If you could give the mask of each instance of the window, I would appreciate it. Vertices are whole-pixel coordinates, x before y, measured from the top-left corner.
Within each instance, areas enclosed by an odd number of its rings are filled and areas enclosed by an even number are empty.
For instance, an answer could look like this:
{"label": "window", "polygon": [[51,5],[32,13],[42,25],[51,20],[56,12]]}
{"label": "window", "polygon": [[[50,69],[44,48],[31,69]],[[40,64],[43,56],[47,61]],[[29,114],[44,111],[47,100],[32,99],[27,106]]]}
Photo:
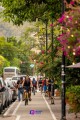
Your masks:
{"label": "window", "polygon": [[4,72],[14,72],[16,70],[14,69],[5,69]]}

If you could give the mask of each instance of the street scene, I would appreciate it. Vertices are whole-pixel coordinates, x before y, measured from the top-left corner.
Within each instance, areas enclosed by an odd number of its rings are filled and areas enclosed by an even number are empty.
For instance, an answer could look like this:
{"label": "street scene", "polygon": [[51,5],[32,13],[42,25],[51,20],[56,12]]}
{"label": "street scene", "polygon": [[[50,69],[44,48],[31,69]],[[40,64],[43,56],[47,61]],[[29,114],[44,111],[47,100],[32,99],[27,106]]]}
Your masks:
{"label": "street scene", "polygon": [[[13,103],[9,107],[4,113],[3,112],[1,116],[0,114],[0,120],[22,120],[20,119],[27,120],[25,119],[31,120],[35,120],[33,119],[38,120],[36,119],[41,120],[45,119],[48,120],[60,120],[61,116],[60,110],[61,108],[61,104],[60,97],[55,97],[55,104],[51,105],[50,101],[49,99],[44,97],[44,93],[42,96],[40,92],[37,92],[35,96],[32,93],[32,102],[31,100],[27,106],[25,106],[24,101],[22,101],[18,102],[17,100]],[[67,113],[67,119],[70,120],[76,120],[75,117],[75,115],[71,113]],[[79,120],[80,118],[77,118],[77,120]],[[77,115],[80,117],[80,114]],[[67,105],[67,109],[68,111],[68,107]],[[32,112],[33,111],[35,112]]]}
{"label": "street scene", "polygon": [[0,120],[80,120],[80,0],[0,0]]}

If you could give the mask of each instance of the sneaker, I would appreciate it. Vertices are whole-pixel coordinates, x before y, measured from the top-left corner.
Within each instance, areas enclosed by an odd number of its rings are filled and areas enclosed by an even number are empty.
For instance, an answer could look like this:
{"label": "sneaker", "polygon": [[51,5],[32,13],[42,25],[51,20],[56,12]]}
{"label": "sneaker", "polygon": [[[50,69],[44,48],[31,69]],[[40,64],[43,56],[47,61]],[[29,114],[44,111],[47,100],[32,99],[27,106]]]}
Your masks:
{"label": "sneaker", "polygon": [[29,101],[33,100],[31,99],[30,97]]}

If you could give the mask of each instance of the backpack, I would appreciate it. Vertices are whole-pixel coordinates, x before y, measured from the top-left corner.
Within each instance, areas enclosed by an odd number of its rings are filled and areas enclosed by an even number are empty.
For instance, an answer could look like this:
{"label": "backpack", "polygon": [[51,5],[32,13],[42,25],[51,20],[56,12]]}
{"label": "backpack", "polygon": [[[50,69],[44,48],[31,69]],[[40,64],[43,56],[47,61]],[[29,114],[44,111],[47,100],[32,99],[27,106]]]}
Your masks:
{"label": "backpack", "polygon": [[36,80],[33,80],[32,83],[34,86],[36,84]]}

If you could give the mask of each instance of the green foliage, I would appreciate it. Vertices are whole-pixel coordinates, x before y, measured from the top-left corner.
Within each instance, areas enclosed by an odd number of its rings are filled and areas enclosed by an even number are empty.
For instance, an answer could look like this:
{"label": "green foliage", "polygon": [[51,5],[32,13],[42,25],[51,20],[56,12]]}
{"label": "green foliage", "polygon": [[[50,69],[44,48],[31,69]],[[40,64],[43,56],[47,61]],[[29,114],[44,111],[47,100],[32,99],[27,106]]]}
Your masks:
{"label": "green foliage", "polygon": [[[20,67],[21,61],[29,61],[28,58],[28,51],[29,53],[28,48],[25,47],[27,47],[25,43],[24,45],[23,42],[21,40],[19,41],[16,40],[16,38],[12,37],[5,39],[4,37],[0,37],[0,55],[2,55],[4,59],[3,61],[5,62],[0,61],[1,63],[1,67],[0,71],[1,69],[0,74],[2,74],[2,71],[3,67],[8,66],[15,66]],[[25,68],[24,67],[20,68],[22,69],[20,70],[25,72],[28,71],[28,66],[30,65],[26,64],[25,63]],[[25,71],[23,70],[25,69]]]}
{"label": "green foliage", "polygon": [[[3,14],[6,20],[11,21],[15,24],[18,25],[23,24],[23,22],[27,20],[31,21],[35,21],[37,17],[38,18],[42,18],[43,16],[43,20],[45,18],[48,18],[48,19],[53,17],[53,18],[57,19],[60,15],[61,11],[61,1],[59,0],[43,0],[43,1],[41,0],[37,1],[33,0],[35,1],[31,0],[10,0],[6,1],[8,0],[3,0],[2,2],[2,6],[6,9],[4,9]],[[46,14],[46,17],[45,16]]]}
{"label": "green foliage", "polygon": [[71,86],[71,87],[67,89],[66,96],[68,103],[70,106],[70,111],[76,113],[80,112],[80,85],[76,86]]}
{"label": "green foliage", "polygon": [[11,66],[21,67],[20,66],[20,64],[21,60],[17,58],[14,58],[11,62]]}
{"label": "green foliage", "polygon": [[6,60],[3,56],[0,55],[0,75],[2,75],[3,69],[3,67],[11,65],[10,64],[10,62]]}
{"label": "green foliage", "polygon": [[80,69],[79,68],[73,69],[75,68],[69,69],[70,68],[66,69],[66,84],[67,86],[76,85],[80,85]]}

